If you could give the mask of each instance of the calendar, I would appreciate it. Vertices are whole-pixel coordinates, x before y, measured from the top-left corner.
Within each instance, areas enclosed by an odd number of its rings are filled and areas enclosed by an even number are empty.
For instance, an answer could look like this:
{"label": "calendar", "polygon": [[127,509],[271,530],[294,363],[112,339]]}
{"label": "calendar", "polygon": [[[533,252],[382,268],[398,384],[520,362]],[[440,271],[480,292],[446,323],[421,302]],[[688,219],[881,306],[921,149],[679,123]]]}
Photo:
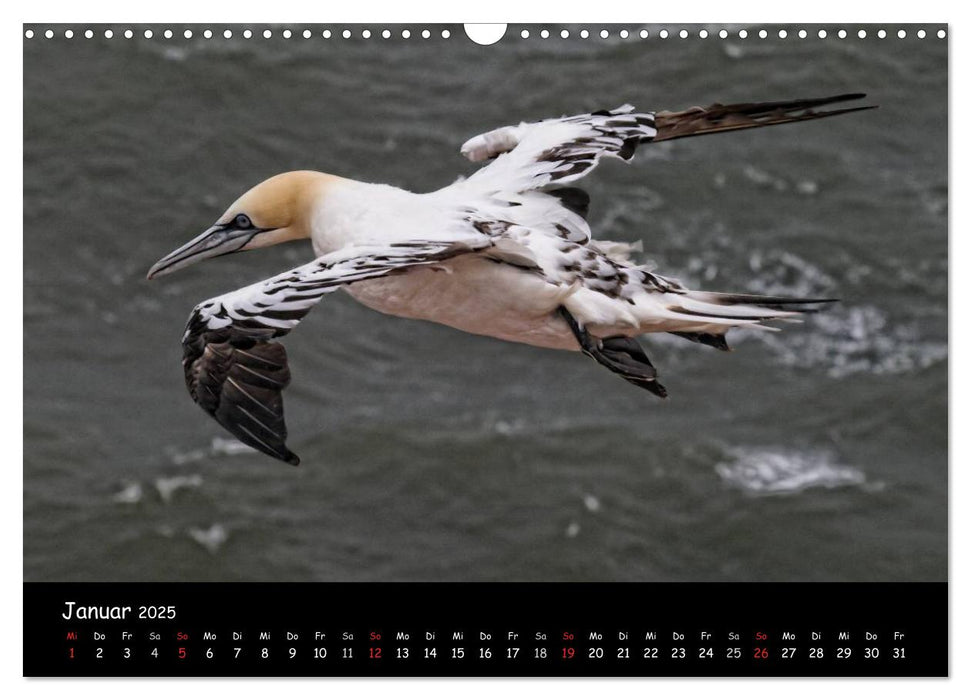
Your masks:
{"label": "calendar", "polygon": [[26,675],[221,676],[633,676],[642,677],[703,676],[947,676],[946,586],[933,584],[823,584],[722,584],[535,584],[218,584],[30,585],[25,592],[34,615],[27,626]]}
{"label": "calendar", "polygon": [[948,675],[949,28],[946,24],[368,23],[216,23],[28,23],[23,25],[24,203],[24,670],[28,677],[939,677]]}

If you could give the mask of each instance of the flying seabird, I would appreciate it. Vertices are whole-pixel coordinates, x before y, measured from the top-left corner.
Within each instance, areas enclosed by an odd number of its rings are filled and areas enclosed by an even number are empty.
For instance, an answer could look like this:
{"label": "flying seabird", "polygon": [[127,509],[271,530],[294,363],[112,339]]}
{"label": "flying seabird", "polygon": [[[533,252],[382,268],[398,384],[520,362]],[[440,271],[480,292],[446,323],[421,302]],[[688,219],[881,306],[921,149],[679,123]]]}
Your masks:
{"label": "flying seabird", "polygon": [[581,351],[626,380],[663,398],[668,394],[636,336],[663,331],[722,350],[729,350],[724,334],[732,327],[763,327],[764,321],[790,318],[832,300],[695,291],[634,261],[631,244],[594,240],[587,220],[588,194],[572,184],[592,171],[604,156],[630,161],[640,144],[822,118],[870,108],[860,107],[815,111],[820,107],[865,97],[858,93],[817,99],[695,107],[679,112],[638,112],[631,106],[495,129],[466,141],[460,153],[473,162],[492,161],[471,175],[435,192],[417,194],[385,184],[371,184],[313,171],[288,172],[270,178],[245,193],[205,232],[159,260],[148,273],[149,280],[208,258],[309,238],[316,256],[313,261],[241,289],[204,301],[192,310],[183,337],[185,381],[192,399],[244,444],[296,466],[300,459],[287,447],[282,392],[291,379],[285,349],[276,339],[289,333],[325,294],[342,288],[366,306],[391,315],[433,321],[476,334],[548,348]]}

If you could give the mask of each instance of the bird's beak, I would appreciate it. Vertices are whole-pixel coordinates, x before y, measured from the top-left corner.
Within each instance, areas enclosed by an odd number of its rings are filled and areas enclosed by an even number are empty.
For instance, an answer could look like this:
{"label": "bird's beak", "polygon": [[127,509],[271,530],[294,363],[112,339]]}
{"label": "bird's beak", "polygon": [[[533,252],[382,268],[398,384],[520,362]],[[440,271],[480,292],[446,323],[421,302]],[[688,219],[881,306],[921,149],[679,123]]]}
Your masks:
{"label": "bird's beak", "polygon": [[232,228],[232,224],[224,225],[217,224],[184,245],[165,256],[153,265],[146,276],[149,280],[181,269],[202,260],[239,251],[261,230],[257,229],[240,230]]}

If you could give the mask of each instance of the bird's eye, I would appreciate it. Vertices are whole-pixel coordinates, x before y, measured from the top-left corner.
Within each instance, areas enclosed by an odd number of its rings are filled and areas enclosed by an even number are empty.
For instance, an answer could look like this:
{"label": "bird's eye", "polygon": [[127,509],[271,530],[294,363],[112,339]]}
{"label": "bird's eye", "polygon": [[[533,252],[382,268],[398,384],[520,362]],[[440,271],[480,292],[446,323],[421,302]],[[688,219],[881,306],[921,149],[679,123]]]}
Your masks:
{"label": "bird's eye", "polygon": [[245,214],[240,213],[235,218],[235,227],[239,229],[246,229],[251,228],[253,224],[249,217]]}

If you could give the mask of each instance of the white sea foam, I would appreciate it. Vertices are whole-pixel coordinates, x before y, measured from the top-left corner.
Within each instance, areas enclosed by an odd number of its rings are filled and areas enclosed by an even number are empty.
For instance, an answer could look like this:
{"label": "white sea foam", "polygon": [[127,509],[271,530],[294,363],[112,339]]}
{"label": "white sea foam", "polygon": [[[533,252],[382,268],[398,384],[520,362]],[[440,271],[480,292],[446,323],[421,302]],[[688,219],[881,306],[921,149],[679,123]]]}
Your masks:
{"label": "white sea foam", "polygon": [[191,538],[208,550],[211,554],[215,554],[222,546],[228,538],[228,532],[220,523],[216,523],[207,529],[198,528],[194,527],[189,529],[188,533]]}
{"label": "white sea foam", "polygon": [[511,421],[501,420],[497,420],[494,425],[494,431],[500,435],[507,436],[519,434],[523,432],[525,428],[525,421],[520,419]]}
{"label": "white sea foam", "polygon": [[922,338],[913,323],[892,323],[885,312],[873,306],[847,307],[836,305],[811,318],[810,332],[799,334],[788,334],[785,338],[763,334],[753,337],[771,348],[784,365],[824,367],[828,375],[837,378],[863,372],[879,375],[907,373],[926,368],[947,358],[947,342]]}
{"label": "white sea foam", "polygon": [[739,448],[732,451],[727,459],[715,465],[715,472],[729,485],[754,494],[769,495],[780,495],[797,493],[814,488],[834,488],[865,485],[866,477],[860,469],[842,464],[830,453],[823,451],[797,451],[781,449]]}
{"label": "white sea foam", "polygon": [[180,452],[172,451],[171,458],[172,463],[179,466],[190,463],[197,462],[207,457],[209,453],[208,450],[201,449],[188,450],[190,451]]}
{"label": "white sea foam", "polygon": [[217,436],[212,439],[211,448],[211,453],[215,455],[232,455],[248,453],[256,453],[255,449],[246,445],[235,439],[228,439]]}
{"label": "white sea foam", "polygon": [[745,178],[751,182],[759,186],[773,189],[777,191],[787,191],[790,187],[789,183],[784,179],[752,165],[745,165],[742,172]]}
{"label": "white sea foam", "polygon": [[[928,338],[918,330],[916,321],[896,321],[884,310],[871,305],[850,306],[847,302],[830,306],[808,320],[807,333],[791,334],[760,334],[752,336],[774,350],[783,363],[788,365],[824,367],[829,375],[837,378],[861,372],[876,374],[900,374],[922,369],[947,359],[947,340]],[[819,290],[839,290],[837,282],[819,268],[791,253],[766,254],[757,251],[750,257],[750,267],[755,274],[749,289],[757,293],[819,296]],[[871,271],[864,266],[851,269],[852,274],[865,275]]]}
{"label": "white sea foam", "polygon": [[756,249],[749,253],[748,263],[752,274],[748,285],[751,292],[774,295],[782,294],[796,296],[819,296],[821,290],[831,290],[838,287],[836,280],[817,266],[791,252],[774,250],[768,251]]}
{"label": "white sea foam", "polygon": [[741,46],[737,44],[729,42],[723,42],[722,47],[724,52],[727,57],[733,59],[738,59],[744,56],[745,52]]}
{"label": "white sea foam", "polygon": [[[787,333],[735,332],[729,336],[730,343],[759,342],[769,347],[778,361],[787,366],[818,367],[834,378],[861,373],[889,375],[918,371],[947,360],[947,343],[944,337],[929,337],[923,328],[928,322],[914,316],[902,320],[894,318],[888,310],[874,305],[853,305],[847,301],[826,306],[819,314],[805,317],[802,328],[791,328]],[[746,291],[759,294],[813,297],[837,295],[844,284],[816,265],[791,252],[756,249],[748,252],[748,266],[751,272]],[[722,273],[717,262],[725,256],[717,248],[705,254],[693,256],[687,262],[685,275],[688,286],[711,287]],[[924,284],[935,276],[933,270],[913,270],[906,268],[900,270],[901,284]],[[873,273],[873,267],[858,264],[847,268],[844,279],[856,285]],[[926,313],[931,316],[942,311],[930,307]]]}
{"label": "white sea foam", "polygon": [[189,52],[186,48],[173,46],[166,46],[162,53],[163,58],[170,61],[181,62],[185,61],[189,56]]}
{"label": "white sea foam", "polygon": [[214,456],[230,456],[239,454],[256,453],[254,449],[237,440],[214,436],[209,448],[199,448],[182,452],[172,452],[171,459],[174,465],[182,465],[201,461]]}
{"label": "white sea foam", "polygon": [[140,502],[143,496],[143,490],[141,484],[137,482],[133,482],[128,484],[120,491],[113,496],[112,500],[117,503],[128,504],[134,504]]}
{"label": "white sea foam", "polygon": [[154,484],[162,500],[167,503],[171,501],[177,491],[182,489],[197,488],[202,485],[203,480],[200,475],[194,474],[192,475],[182,475],[171,477],[160,477],[155,480]]}
{"label": "white sea foam", "polygon": [[593,512],[597,512],[600,510],[601,506],[599,499],[595,496],[591,494],[586,494],[583,498],[584,505],[588,511]]}

